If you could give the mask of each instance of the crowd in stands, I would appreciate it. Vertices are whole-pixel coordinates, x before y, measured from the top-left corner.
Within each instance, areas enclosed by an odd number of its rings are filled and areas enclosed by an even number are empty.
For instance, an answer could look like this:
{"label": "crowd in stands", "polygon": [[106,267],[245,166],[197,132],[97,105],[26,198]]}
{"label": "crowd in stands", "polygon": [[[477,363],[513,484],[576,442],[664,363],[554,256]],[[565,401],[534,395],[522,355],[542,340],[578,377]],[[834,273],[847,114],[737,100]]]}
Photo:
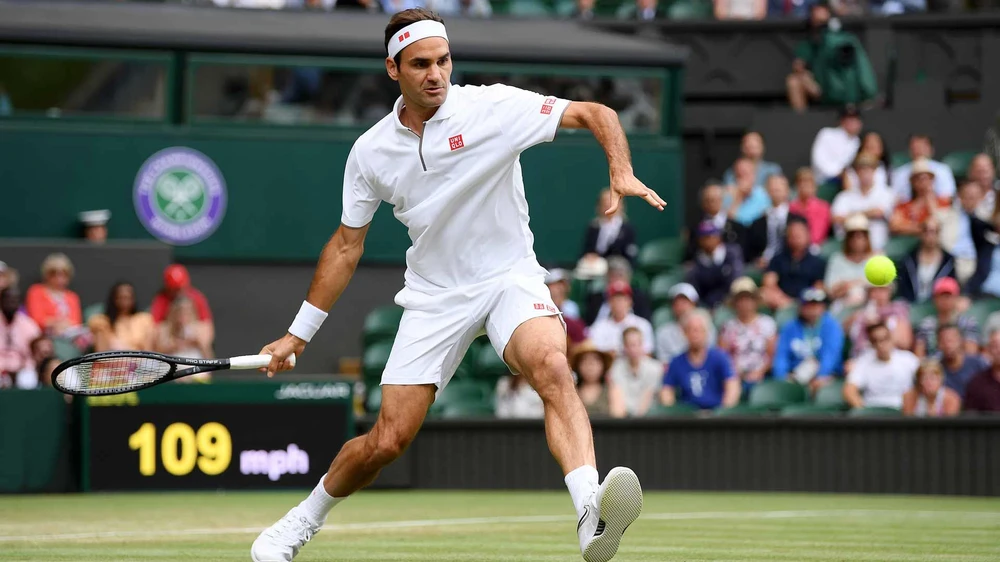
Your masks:
{"label": "crowd in stands", "polygon": [[[191,358],[213,358],[214,325],[208,302],[204,295],[192,286],[187,268],[176,264],[166,267],[162,288],[147,307],[139,302],[133,285],[125,280],[110,286],[106,302],[83,304],[71,287],[76,267],[65,254],[55,253],[45,258],[40,267],[41,279],[22,290],[21,274],[0,261],[0,388],[30,389],[51,385],[51,375],[59,363],[87,352],[116,351],[151,351]],[[99,243],[98,237],[85,232],[86,239]]]}
{"label": "crowd in stands", "polygon": [[[836,125],[817,131],[810,166],[796,170],[790,183],[780,166],[765,159],[765,141],[757,131],[745,134],[740,155],[719,181],[708,181],[698,196],[702,212],[677,247],[677,264],[649,269],[624,209],[607,217],[608,192],[600,194],[596,216],[586,228],[582,255],[574,271],[551,269],[547,284],[567,324],[571,362],[585,406],[595,416],[632,417],[679,405],[698,410],[738,409],[761,383],[787,380],[816,397],[826,387],[835,388],[845,408],[890,408],[912,416],[949,416],[969,411],[1000,411],[1000,212],[995,164],[986,154],[970,155],[964,170],[935,159],[933,140],[923,132],[911,134],[907,157],[889,154],[879,133],[865,130],[861,113],[850,106],[841,113]],[[875,255],[888,255],[896,264],[899,278],[887,286],[875,286],[865,279],[865,264]],[[517,377],[504,377],[495,396],[498,414],[516,416],[505,406]],[[517,392],[530,396],[533,391],[525,386]],[[530,416],[540,415],[540,402]]]}

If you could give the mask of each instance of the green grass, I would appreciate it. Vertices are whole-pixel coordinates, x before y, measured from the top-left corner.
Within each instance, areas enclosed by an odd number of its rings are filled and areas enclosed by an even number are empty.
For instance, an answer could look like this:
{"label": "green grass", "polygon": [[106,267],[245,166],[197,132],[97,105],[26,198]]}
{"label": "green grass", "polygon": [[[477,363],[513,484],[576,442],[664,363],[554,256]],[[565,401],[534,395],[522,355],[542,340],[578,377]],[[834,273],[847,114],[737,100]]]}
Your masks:
{"label": "green grass", "polygon": [[[643,516],[630,528],[616,561],[977,561],[1000,560],[1000,499],[774,494],[647,493]],[[217,493],[110,494],[0,497],[0,561],[152,561],[156,562],[249,561],[248,549],[258,530],[273,522],[302,497],[303,493]],[[567,494],[552,492],[365,492],[336,507],[325,529],[303,551],[295,562],[372,561],[579,561],[573,511]]]}

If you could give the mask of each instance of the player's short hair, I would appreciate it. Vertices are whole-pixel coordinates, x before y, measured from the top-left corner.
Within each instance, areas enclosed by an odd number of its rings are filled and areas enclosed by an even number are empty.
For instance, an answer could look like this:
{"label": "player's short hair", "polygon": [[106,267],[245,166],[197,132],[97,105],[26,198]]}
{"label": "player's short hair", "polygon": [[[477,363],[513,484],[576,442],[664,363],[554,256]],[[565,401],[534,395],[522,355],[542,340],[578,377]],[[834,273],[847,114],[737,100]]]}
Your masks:
{"label": "player's short hair", "polygon": [[[443,24],[444,20],[434,12],[423,8],[412,8],[395,13],[390,19],[385,29],[384,44],[387,51],[390,40],[402,29],[416,22],[429,20],[438,22]],[[393,59],[397,66],[400,64],[401,57],[401,53],[397,53]]]}

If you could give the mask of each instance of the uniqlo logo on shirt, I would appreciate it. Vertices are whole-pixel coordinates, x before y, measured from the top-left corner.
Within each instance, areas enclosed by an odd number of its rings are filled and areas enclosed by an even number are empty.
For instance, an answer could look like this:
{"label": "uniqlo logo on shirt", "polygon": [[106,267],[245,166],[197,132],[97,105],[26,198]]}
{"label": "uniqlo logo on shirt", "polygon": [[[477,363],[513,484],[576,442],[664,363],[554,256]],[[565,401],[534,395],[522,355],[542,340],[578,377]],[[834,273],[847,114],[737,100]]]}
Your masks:
{"label": "uniqlo logo on shirt", "polygon": [[545,114],[546,115],[551,114],[553,107],[552,105],[543,105],[541,109],[541,114]]}
{"label": "uniqlo logo on shirt", "polygon": [[554,105],[558,99],[554,97],[549,97],[545,99],[544,104],[545,105]]}
{"label": "uniqlo logo on shirt", "polygon": [[449,141],[450,149],[453,151],[464,147],[464,142],[461,134],[451,137],[450,136]]}
{"label": "uniqlo logo on shirt", "polygon": [[545,310],[545,304],[543,303],[534,303],[534,309],[537,310]]}
{"label": "uniqlo logo on shirt", "polygon": [[405,33],[398,36],[398,42],[402,42],[410,37],[410,32],[405,32]]}

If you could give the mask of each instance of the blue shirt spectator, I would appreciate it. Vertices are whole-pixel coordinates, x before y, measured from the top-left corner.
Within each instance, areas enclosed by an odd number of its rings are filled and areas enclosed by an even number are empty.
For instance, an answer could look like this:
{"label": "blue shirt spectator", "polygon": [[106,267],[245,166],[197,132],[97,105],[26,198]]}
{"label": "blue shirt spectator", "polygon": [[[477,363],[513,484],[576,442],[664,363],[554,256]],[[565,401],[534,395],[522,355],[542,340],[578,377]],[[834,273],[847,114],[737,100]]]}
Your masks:
{"label": "blue shirt spectator", "polygon": [[689,346],[686,352],[674,358],[670,363],[663,380],[664,387],[661,393],[661,401],[668,406],[680,401],[703,409],[712,409],[722,406],[730,407],[738,403],[741,387],[739,377],[735,376],[729,357],[720,348],[708,345],[706,320],[700,315],[690,314],[684,318],[683,325]]}
{"label": "blue shirt spectator", "polygon": [[826,270],[826,261],[810,252],[811,238],[808,223],[801,215],[789,214],[786,223],[785,231],[786,241],[785,248],[771,259],[763,279],[762,297],[767,305],[773,308],[782,308],[790,305],[807,289],[823,282]]}
{"label": "blue shirt spectator", "polygon": [[773,378],[784,381],[790,375],[799,382],[806,383],[816,379],[829,377],[841,372],[843,355],[844,333],[840,325],[833,316],[826,311],[826,294],[820,289],[808,289],[802,293],[800,312],[798,318],[789,322],[780,330],[777,347],[772,369]]}

